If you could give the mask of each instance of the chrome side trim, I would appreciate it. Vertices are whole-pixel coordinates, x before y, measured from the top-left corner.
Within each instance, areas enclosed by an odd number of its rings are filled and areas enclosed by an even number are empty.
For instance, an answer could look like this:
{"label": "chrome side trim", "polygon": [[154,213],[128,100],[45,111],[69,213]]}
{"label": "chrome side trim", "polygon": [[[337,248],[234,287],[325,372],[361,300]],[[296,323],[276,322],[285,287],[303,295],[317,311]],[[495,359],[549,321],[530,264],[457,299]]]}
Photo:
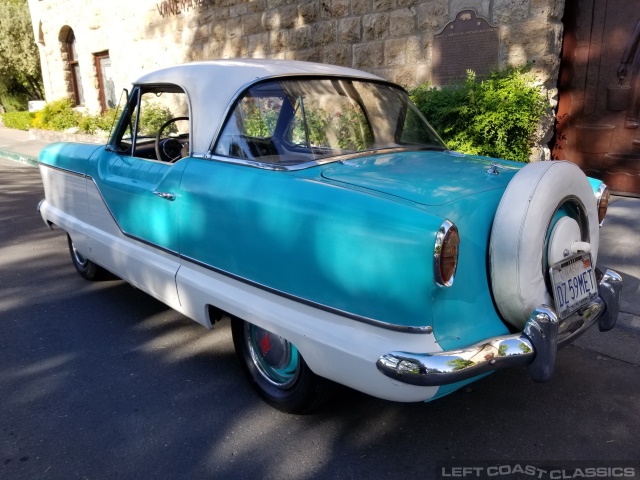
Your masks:
{"label": "chrome side trim", "polygon": [[546,305],[541,305],[533,311],[522,333],[493,337],[461,349],[432,353],[391,352],[380,357],[376,364],[379,371],[389,377],[404,383],[421,386],[441,386],[465,380],[500,369],[528,365],[529,373],[534,381],[543,382],[550,379],[554,371],[557,349],[569,343],[587,330],[596,320],[600,320],[600,330],[605,331],[613,327],[619,311],[620,293],[622,286],[622,278],[615,272],[607,270],[599,284],[599,297],[577,312],[560,322],[554,310]]}
{"label": "chrome side trim", "polygon": [[393,324],[368,317],[352,313],[319,303],[291,294],[284,292],[224,270],[199,261],[184,255],[180,255],[180,259],[188,261],[200,267],[228,277],[251,286],[299,303],[363,323],[384,329],[403,333],[418,334],[432,334],[433,330],[431,326],[409,326]]}
{"label": "chrome side trim", "polygon": [[38,166],[41,166],[67,173],[77,176],[85,178],[92,178],[83,173],[68,169],[52,165],[38,161]]}

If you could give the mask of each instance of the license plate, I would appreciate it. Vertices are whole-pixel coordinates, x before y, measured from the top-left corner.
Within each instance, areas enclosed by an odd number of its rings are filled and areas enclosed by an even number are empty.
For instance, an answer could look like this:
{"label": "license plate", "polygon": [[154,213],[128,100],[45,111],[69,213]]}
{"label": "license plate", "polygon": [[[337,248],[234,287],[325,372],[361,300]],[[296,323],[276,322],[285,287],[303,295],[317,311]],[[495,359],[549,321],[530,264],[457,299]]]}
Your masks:
{"label": "license plate", "polygon": [[553,295],[556,306],[556,310],[560,319],[565,318],[597,297],[598,293],[594,269],[592,263],[590,254],[585,253],[569,257],[557,263],[550,269],[550,273],[553,290]]}

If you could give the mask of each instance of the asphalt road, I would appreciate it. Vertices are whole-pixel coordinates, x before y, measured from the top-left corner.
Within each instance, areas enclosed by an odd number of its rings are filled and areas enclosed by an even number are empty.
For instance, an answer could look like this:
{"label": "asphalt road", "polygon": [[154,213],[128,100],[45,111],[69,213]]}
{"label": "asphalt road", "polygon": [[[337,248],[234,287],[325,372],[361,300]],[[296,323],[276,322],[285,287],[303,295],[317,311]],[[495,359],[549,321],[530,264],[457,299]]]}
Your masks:
{"label": "asphalt road", "polygon": [[[640,369],[636,303],[631,298],[625,305],[625,322],[607,342],[596,332],[579,345],[560,350],[555,378],[547,384],[534,384],[522,370],[500,372],[440,400],[425,404],[396,404],[341,388],[332,403],[315,416],[284,415],[261,402],[244,379],[234,355],[228,323],[209,331],[118,279],[94,283],[79,278],[70,261],[64,234],[47,229],[35,209],[43,195],[37,169],[0,159],[0,479],[179,479],[220,478],[263,479],[352,478],[356,479],[435,478],[488,461],[501,465],[559,466],[592,463],[607,467],[636,462],[635,473],[640,478]],[[637,261],[616,256],[632,289],[638,289]]]}

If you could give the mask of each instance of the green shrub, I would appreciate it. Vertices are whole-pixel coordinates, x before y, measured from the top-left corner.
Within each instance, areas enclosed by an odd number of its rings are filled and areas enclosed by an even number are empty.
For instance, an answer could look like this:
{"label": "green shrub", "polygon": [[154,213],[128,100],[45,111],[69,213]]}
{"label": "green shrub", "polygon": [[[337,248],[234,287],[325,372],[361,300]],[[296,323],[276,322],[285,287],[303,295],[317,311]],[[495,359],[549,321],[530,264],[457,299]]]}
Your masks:
{"label": "green shrub", "polygon": [[60,131],[79,126],[81,120],[83,115],[79,112],[73,109],[71,100],[66,98],[46,104],[44,108],[36,113],[33,124],[34,128],[49,130],[55,130]]}
{"label": "green shrub", "polygon": [[473,72],[468,72],[466,82],[437,89],[425,83],[410,92],[413,101],[442,138],[450,149],[465,153],[483,155],[527,162],[529,158],[533,133],[549,105],[540,88],[534,84],[533,76],[527,67],[511,67],[502,71],[492,73],[487,79],[478,80]]}
{"label": "green shrub", "polygon": [[22,112],[9,112],[2,114],[2,121],[6,128],[10,128],[22,130],[29,130],[32,126],[35,115],[30,112],[24,111]]}
{"label": "green shrub", "polygon": [[[152,102],[143,101],[142,104],[138,127],[140,134],[144,136],[155,136],[162,125],[172,118],[172,114],[168,107]],[[175,123],[166,128],[164,133],[174,133],[178,131]]]}
{"label": "green shrub", "polygon": [[95,115],[83,115],[80,119],[78,126],[81,132],[91,134],[109,134],[114,125],[116,110],[114,109],[110,109],[101,114]]}

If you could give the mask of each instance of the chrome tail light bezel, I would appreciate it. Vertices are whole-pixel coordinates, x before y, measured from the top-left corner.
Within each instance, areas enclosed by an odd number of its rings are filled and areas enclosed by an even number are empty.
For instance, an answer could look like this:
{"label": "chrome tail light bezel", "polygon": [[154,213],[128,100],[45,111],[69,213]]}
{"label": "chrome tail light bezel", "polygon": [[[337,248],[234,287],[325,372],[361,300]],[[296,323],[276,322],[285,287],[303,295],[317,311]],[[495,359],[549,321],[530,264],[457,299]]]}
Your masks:
{"label": "chrome tail light bezel", "polygon": [[[437,285],[444,287],[449,287],[453,285],[457,269],[459,256],[459,247],[460,241],[458,229],[454,223],[447,219],[442,223],[437,232],[435,241],[433,257],[434,278]],[[454,265],[450,273],[443,270],[443,262],[452,257],[451,253],[444,254],[449,246],[450,242],[458,242],[454,244],[455,250],[453,253],[454,261]]]}
{"label": "chrome tail light bezel", "polygon": [[607,213],[610,197],[610,192],[608,187],[605,183],[601,183],[597,190],[595,194],[596,198],[597,205],[598,221],[600,226],[602,226]]}

